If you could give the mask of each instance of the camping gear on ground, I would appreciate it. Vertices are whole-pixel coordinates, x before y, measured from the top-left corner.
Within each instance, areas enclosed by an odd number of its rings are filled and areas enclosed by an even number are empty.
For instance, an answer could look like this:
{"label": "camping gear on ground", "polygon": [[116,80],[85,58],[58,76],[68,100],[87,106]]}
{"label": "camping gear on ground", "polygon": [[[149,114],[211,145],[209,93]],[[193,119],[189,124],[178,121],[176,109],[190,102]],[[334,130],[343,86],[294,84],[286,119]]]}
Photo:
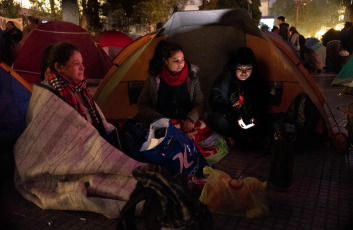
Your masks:
{"label": "camping gear on ground", "polygon": [[137,168],[133,171],[133,176],[138,182],[136,187],[129,200],[123,209],[117,225],[117,230],[125,230],[136,229],[135,216],[135,209],[137,204],[144,200],[144,206],[142,211],[147,229],[166,229],[201,230],[213,230],[213,219],[211,214],[203,203],[186,188],[184,184],[161,167],[156,165],[145,165]]}
{"label": "camping gear on ground", "polygon": [[231,178],[228,174],[220,170],[209,167],[205,167],[203,171],[207,180],[204,186],[200,197],[200,201],[207,205],[208,209],[213,213],[246,217],[251,218],[266,217],[269,213],[269,207],[265,192],[267,182],[260,182],[257,178],[251,177],[236,180]]}
{"label": "camping gear on ground", "polygon": [[274,189],[278,191],[288,191],[292,190],[293,180],[294,153],[295,149],[296,130],[295,126],[290,124],[286,122],[286,119],[280,119],[275,120],[273,124],[274,134],[274,138],[272,143],[271,152],[271,159],[269,179],[269,185]]}
{"label": "camping gear on ground", "polygon": [[60,21],[49,21],[40,25],[20,41],[18,48],[18,55],[13,67],[24,79],[31,83],[40,82],[40,62],[44,49],[50,45],[60,42],[68,42],[77,46],[81,53],[83,58],[85,69],[85,75],[88,79],[88,84],[98,84],[112,66],[112,62],[100,46],[96,45],[94,41],[93,36],[81,27],[72,23]]}
{"label": "camping gear on ground", "polygon": [[217,152],[212,155],[205,157],[208,163],[211,164],[215,164],[225,157],[228,153],[228,147],[226,139],[221,135],[215,132],[211,132],[213,133],[207,138],[198,143],[203,147],[206,148],[210,148],[217,147]]}
{"label": "camping gear on ground", "polygon": [[[63,100],[49,88],[42,85],[34,85],[32,94],[28,108],[27,119],[27,127],[18,139],[14,148],[14,152],[16,168],[14,181],[16,190],[25,198],[43,209],[89,211],[102,214],[109,218],[117,218],[136,186],[137,181],[132,175],[132,171],[138,166],[143,164],[133,159],[111,145],[101,136],[96,128],[83,117],[71,106]],[[101,112],[97,106],[98,111],[101,116],[105,129],[112,131],[115,127],[104,120]]]}
{"label": "camping gear on ground", "polygon": [[297,96],[291,105],[287,112],[288,120],[289,123],[295,126],[296,130],[296,139],[295,146],[298,151],[302,151],[309,147],[314,147],[319,146],[329,141],[327,137],[327,130],[317,131],[317,129],[321,128],[325,128],[327,127],[320,124],[321,121],[319,112],[307,94],[302,93]]}
{"label": "camping gear on ground", "polygon": [[175,174],[182,174],[186,176],[195,176],[202,177],[202,171],[204,167],[209,165],[205,158],[203,157],[192,139],[191,139],[180,130],[175,127],[169,119],[165,118],[161,118],[150,124],[147,140],[143,144],[140,150],[143,155],[148,158],[150,162],[164,167],[172,173]]}
{"label": "camping gear on ground", "polygon": [[[228,154],[228,147],[226,141],[224,137],[211,130],[208,124],[206,119],[202,116],[194,125],[194,129],[186,134],[189,138],[193,139],[197,148],[198,148],[202,155],[206,159],[209,164],[214,164],[221,160],[222,158]],[[179,130],[183,121],[179,120],[171,119],[171,121]]]}
{"label": "camping gear on ground", "polygon": [[141,162],[148,162],[148,160],[140,151],[142,144],[147,140],[148,134],[148,128],[150,127],[147,127],[136,119],[137,118],[130,118],[124,121],[123,121],[121,125],[116,125],[119,138],[122,147],[120,150],[132,158]]}

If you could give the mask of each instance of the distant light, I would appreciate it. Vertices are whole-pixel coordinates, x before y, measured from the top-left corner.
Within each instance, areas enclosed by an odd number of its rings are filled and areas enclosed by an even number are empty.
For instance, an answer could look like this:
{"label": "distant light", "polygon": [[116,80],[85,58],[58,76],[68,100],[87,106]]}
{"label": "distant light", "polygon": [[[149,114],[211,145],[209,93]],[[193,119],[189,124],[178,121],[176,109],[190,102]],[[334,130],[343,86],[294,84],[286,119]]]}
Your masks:
{"label": "distant light", "polygon": [[[272,27],[273,29],[274,23],[274,18],[261,18],[260,20],[260,24],[262,23],[267,25],[271,31]],[[260,25],[259,26],[260,28]]]}
{"label": "distant light", "polygon": [[321,27],[320,31],[319,31],[315,34],[315,38],[319,39],[320,41],[322,37],[327,31],[329,29],[325,26],[324,26],[322,27]]}
{"label": "distant light", "polygon": [[28,1],[30,0],[14,0],[15,2],[20,4],[22,6],[20,7],[26,8],[30,8],[32,5],[33,4]]}
{"label": "distant light", "polygon": [[337,24],[335,27],[336,30],[342,30],[344,28],[344,24],[343,23],[341,24]]}

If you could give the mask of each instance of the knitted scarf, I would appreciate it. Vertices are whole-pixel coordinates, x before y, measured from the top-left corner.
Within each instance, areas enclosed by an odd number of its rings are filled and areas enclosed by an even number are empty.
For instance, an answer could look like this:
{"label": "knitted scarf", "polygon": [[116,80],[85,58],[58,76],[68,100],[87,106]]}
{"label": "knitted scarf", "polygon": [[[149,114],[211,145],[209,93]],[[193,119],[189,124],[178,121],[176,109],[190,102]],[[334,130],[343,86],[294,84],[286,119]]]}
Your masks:
{"label": "knitted scarf", "polygon": [[88,81],[85,79],[79,82],[69,80],[68,78],[62,75],[58,75],[50,71],[49,67],[45,73],[45,77],[48,81],[60,94],[65,100],[65,101],[79,112],[79,114],[87,120],[87,116],[84,111],[81,104],[77,98],[75,97],[74,92],[79,92],[87,102],[88,106],[88,110],[92,119],[92,125],[98,129],[99,120],[95,109],[93,100],[88,89],[86,85]]}
{"label": "knitted scarf", "polygon": [[186,61],[184,67],[179,73],[175,75],[171,74],[169,70],[165,67],[167,66],[163,66],[160,76],[163,81],[169,85],[174,86],[180,85],[187,79],[188,65]]}

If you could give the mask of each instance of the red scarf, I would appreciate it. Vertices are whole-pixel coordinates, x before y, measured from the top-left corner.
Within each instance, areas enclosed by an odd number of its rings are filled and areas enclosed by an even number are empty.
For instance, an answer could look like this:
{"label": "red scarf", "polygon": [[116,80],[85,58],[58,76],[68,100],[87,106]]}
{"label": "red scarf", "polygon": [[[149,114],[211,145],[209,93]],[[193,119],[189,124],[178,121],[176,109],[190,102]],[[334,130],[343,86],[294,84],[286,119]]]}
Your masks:
{"label": "red scarf", "polygon": [[166,83],[171,86],[175,86],[180,85],[187,79],[188,65],[186,61],[185,64],[183,68],[179,73],[175,75],[171,74],[169,70],[164,65],[160,74],[161,79]]}
{"label": "red scarf", "polygon": [[88,110],[91,116],[93,126],[98,127],[99,121],[96,111],[94,107],[94,103],[89,91],[86,85],[87,81],[86,79],[79,82],[71,81],[65,77],[51,72],[49,68],[45,71],[45,77],[48,81],[55,89],[59,91],[60,95],[65,99],[65,101],[78,111],[81,116],[83,116],[87,121],[87,117],[78,99],[75,97],[74,92],[81,92],[83,96],[84,100],[86,100],[89,106]]}

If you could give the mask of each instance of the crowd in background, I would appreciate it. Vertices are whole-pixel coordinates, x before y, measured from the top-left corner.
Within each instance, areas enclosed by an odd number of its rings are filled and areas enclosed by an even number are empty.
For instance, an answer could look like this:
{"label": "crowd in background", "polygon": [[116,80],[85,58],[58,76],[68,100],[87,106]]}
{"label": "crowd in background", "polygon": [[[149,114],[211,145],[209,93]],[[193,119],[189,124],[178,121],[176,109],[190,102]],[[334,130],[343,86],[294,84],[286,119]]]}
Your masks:
{"label": "crowd in background", "polygon": [[326,47],[325,65],[314,50],[306,45],[308,38],[306,38],[298,32],[296,27],[292,26],[290,27],[286,20],[284,16],[279,16],[277,19],[277,26],[272,27],[272,32],[273,32],[281,36],[284,40],[288,42],[298,54],[305,66],[311,74],[319,73],[325,68],[325,73],[338,73],[342,67],[348,60],[352,53],[353,49],[353,29],[352,22],[346,22],[344,28],[340,31],[332,28],[326,32],[323,36],[321,41],[322,45]]}

